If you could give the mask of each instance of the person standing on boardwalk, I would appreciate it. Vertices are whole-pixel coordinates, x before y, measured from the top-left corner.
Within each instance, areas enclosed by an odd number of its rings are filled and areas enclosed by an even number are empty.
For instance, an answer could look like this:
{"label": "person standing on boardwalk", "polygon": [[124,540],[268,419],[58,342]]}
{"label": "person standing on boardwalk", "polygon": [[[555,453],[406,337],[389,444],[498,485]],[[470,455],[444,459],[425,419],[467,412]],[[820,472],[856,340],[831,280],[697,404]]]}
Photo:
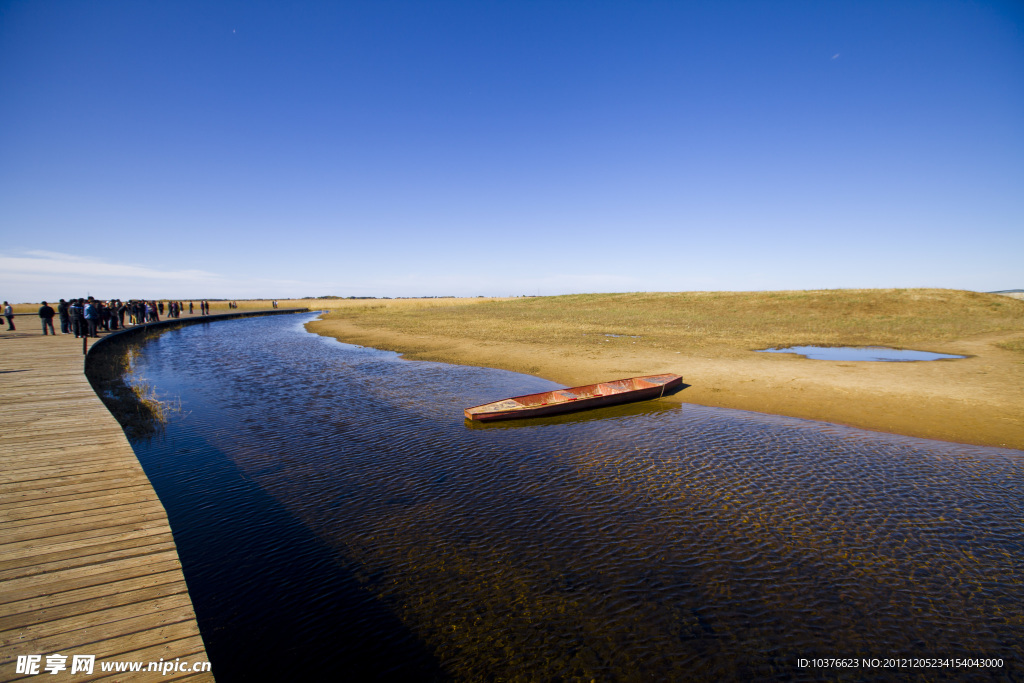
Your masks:
{"label": "person standing on boardwalk", "polygon": [[118,303],[117,300],[110,300],[108,303],[110,329],[115,331],[121,328],[120,327],[117,312]]}
{"label": "person standing on boardwalk", "polygon": [[100,320],[100,314],[95,301],[93,297],[90,296],[83,309],[83,315],[86,327],[84,336],[89,337],[98,337],[97,326]]}
{"label": "person standing on boardwalk", "polygon": [[102,301],[98,301],[95,303],[99,316],[99,324],[103,330],[109,332],[111,328],[110,325],[111,315],[109,307]]}
{"label": "person standing on boardwalk", "polygon": [[8,331],[13,331],[16,329],[13,320],[14,316],[13,309],[7,301],[4,301],[4,307],[3,314],[7,321],[8,325]]}
{"label": "person standing on boardwalk", "polygon": [[68,308],[72,332],[76,338],[85,337],[85,328],[83,312],[84,312],[83,300],[79,298],[71,301]]}
{"label": "person standing on boardwalk", "polygon": [[41,319],[43,336],[47,336],[47,329],[49,326],[49,333],[56,337],[56,334],[53,324],[53,319],[55,312],[53,308],[44,300],[38,311],[39,318]]}
{"label": "person standing on boardwalk", "polygon": [[69,305],[62,297],[58,304],[57,311],[60,321],[62,334],[66,334],[70,333]]}

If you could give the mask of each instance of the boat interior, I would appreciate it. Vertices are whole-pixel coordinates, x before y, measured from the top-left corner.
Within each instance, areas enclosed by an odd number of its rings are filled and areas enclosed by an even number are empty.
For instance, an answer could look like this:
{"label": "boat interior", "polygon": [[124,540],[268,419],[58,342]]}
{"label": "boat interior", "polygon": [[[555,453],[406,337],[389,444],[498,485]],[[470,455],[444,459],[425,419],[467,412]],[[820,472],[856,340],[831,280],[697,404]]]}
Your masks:
{"label": "boat interior", "polygon": [[514,400],[518,405],[526,407],[606,396],[637,390],[658,387],[670,381],[673,375],[664,375],[639,378],[632,378],[572,388],[522,396],[506,400]]}

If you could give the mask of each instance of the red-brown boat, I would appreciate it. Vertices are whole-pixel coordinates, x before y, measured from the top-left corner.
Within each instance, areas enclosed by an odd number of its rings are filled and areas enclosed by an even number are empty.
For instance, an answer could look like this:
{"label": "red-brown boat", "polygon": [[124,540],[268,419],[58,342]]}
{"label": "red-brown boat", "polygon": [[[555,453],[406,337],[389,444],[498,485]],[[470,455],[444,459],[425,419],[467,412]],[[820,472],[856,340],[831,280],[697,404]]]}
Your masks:
{"label": "red-brown boat", "polygon": [[682,376],[673,374],[663,374],[622,379],[595,384],[514,397],[465,409],[465,419],[476,421],[515,419],[545,416],[636,401],[660,398],[667,391],[682,384]]}

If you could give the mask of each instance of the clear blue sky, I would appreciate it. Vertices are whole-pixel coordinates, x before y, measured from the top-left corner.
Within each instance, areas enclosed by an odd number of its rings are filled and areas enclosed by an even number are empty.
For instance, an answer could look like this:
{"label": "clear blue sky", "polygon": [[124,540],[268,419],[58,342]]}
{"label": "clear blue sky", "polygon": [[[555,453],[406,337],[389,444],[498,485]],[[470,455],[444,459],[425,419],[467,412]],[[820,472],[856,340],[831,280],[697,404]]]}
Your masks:
{"label": "clear blue sky", "polygon": [[105,297],[473,296],[618,291],[743,290],[921,286],[989,290],[1024,287],[1024,4],[1017,2],[879,2],[417,1],[286,2],[1,0],[0,16],[0,298],[27,302],[88,293]]}

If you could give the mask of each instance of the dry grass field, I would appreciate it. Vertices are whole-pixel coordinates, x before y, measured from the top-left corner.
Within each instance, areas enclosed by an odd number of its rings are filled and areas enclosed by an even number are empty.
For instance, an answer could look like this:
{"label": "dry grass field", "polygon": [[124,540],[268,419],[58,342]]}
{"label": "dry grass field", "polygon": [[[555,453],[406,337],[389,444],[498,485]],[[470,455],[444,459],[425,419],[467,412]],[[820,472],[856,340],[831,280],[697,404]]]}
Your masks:
{"label": "dry grass field", "polygon": [[[635,374],[676,371],[690,387],[672,398],[680,401],[825,420],[894,433],[1024,449],[1024,302],[1010,297],[953,290],[909,289],[905,290],[853,290],[602,294],[506,299],[336,300],[322,320],[309,324],[309,330],[345,341],[403,352],[406,358],[495,367],[543,376],[570,386]],[[805,344],[862,346],[877,345],[968,355],[965,360],[909,363],[868,363],[816,361],[790,355],[753,353],[757,349]]]}
{"label": "dry grass field", "polygon": [[[827,290],[817,291],[596,294],[497,300],[456,299],[351,301],[332,309],[327,319],[348,321],[363,327],[485,341],[504,340],[522,344],[584,349],[605,341],[605,334],[637,337],[644,346],[692,350],[713,347],[744,351],[797,344],[917,346],[931,346],[977,334],[1024,331],[1024,303],[987,294],[948,290]],[[301,304],[316,307],[312,301]]]}

